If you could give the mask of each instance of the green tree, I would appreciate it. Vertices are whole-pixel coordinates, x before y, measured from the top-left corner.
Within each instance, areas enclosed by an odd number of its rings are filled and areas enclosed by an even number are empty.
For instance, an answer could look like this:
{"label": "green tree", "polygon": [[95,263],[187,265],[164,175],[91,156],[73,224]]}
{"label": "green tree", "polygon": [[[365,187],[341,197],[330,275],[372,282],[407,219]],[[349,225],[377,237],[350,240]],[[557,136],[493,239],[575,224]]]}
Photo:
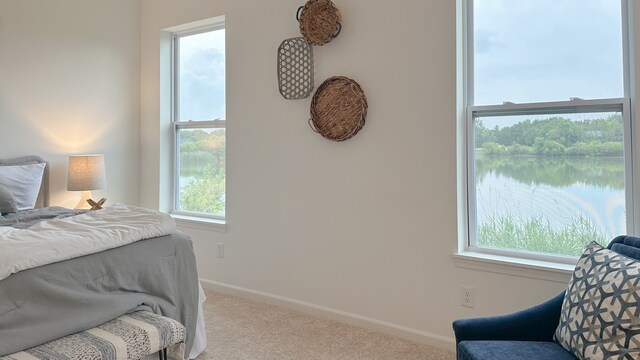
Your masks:
{"label": "green tree", "polygon": [[483,154],[490,155],[505,155],[507,154],[506,147],[500,144],[499,144],[492,142],[486,142],[483,146],[482,150]]}
{"label": "green tree", "polygon": [[186,129],[180,131],[180,177],[188,179],[186,184],[179,189],[179,206],[181,210],[219,215],[224,214],[225,204],[225,194],[226,138],[224,129]]}
{"label": "green tree", "polygon": [[605,118],[576,121],[557,116],[544,119],[532,120],[528,119],[507,127],[487,129],[481,121],[476,122],[475,130],[476,148],[482,149],[484,154],[493,155],[534,155],[557,156],[567,155],[572,156],[622,156],[623,130],[622,118],[618,113]]}
{"label": "green tree", "polygon": [[475,144],[476,148],[482,148],[485,143],[490,142],[496,142],[496,136],[495,138],[496,131],[490,130],[486,128],[481,120],[480,120],[475,123]]}
{"label": "green tree", "polygon": [[565,151],[565,147],[560,143],[556,141],[552,140],[544,140],[540,138],[537,138],[534,145],[535,153],[538,154],[548,156],[557,156],[564,155]]}
{"label": "green tree", "polygon": [[225,207],[225,179],[224,168],[220,169],[210,167],[205,170],[205,176],[200,178],[190,179],[188,183],[180,190],[180,210],[204,213],[219,215],[223,214]]}

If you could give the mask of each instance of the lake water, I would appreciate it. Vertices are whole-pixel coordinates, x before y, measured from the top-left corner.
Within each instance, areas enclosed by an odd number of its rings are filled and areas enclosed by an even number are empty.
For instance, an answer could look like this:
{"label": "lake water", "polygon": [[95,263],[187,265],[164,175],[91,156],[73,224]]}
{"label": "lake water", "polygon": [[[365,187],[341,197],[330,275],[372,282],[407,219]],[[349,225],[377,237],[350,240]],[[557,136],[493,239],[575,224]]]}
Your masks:
{"label": "lake water", "polygon": [[533,156],[503,156],[493,157],[478,155],[476,162],[477,219],[479,226],[492,217],[512,216],[517,219],[542,218],[549,222],[554,229],[561,229],[569,225],[573,220],[581,215],[588,219],[607,238],[626,233],[624,175],[624,161],[622,157],[609,158],[555,157]]}

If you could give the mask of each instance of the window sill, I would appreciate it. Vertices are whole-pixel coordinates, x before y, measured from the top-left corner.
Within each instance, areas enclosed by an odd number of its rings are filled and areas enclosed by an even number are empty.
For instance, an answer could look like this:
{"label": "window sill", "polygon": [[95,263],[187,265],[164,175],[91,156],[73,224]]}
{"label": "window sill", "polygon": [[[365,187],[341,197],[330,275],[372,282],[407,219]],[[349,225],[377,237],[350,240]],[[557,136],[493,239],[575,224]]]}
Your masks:
{"label": "window sill", "polygon": [[175,221],[177,226],[182,227],[201,230],[221,232],[226,232],[226,223],[224,220],[220,220],[207,218],[191,216],[181,215],[175,214],[171,214]]}
{"label": "window sill", "polygon": [[467,251],[452,254],[453,260],[457,267],[483,271],[551,281],[567,284],[574,269],[574,265],[543,261],[480,253]]}

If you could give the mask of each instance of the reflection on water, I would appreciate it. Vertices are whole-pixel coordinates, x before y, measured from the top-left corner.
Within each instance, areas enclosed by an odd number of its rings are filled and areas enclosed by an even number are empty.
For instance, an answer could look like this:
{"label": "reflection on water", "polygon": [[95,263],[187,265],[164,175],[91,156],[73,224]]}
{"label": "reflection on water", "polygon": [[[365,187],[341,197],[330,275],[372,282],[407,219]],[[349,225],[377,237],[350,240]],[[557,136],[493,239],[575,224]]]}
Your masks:
{"label": "reflection on water", "polygon": [[482,182],[485,176],[498,175],[504,176],[526,185],[548,185],[554,187],[563,187],[578,184],[583,184],[593,188],[608,188],[624,190],[624,161],[622,157],[558,157],[536,156],[487,156],[477,155],[476,160],[476,178],[478,183]]}
{"label": "reflection on water", "polygon": [[533,218],[543,218],[555,229],[565,228],[581,216],[588,220],[608,239],[626,232],[624,176],[624,161],[622,157],[602,158],[572,157],[516,156],[483,156],[479,153],[476,158],[477,220],[479,228],[492,219],[503,217],[511,217],[522,221]]}

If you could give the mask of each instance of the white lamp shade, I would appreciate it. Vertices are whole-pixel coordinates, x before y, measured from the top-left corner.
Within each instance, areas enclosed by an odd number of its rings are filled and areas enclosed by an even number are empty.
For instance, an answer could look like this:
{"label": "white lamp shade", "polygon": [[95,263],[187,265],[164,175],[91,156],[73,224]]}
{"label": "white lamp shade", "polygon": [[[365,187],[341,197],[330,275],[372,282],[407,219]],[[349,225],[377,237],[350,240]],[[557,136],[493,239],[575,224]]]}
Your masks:
{"label": "white lamp shade", "polygon": [[86,191],[102,189],[106,188],[106,182],[104,156],[100,154],[98,155],[75,155],[69,156],[67,191]]}

